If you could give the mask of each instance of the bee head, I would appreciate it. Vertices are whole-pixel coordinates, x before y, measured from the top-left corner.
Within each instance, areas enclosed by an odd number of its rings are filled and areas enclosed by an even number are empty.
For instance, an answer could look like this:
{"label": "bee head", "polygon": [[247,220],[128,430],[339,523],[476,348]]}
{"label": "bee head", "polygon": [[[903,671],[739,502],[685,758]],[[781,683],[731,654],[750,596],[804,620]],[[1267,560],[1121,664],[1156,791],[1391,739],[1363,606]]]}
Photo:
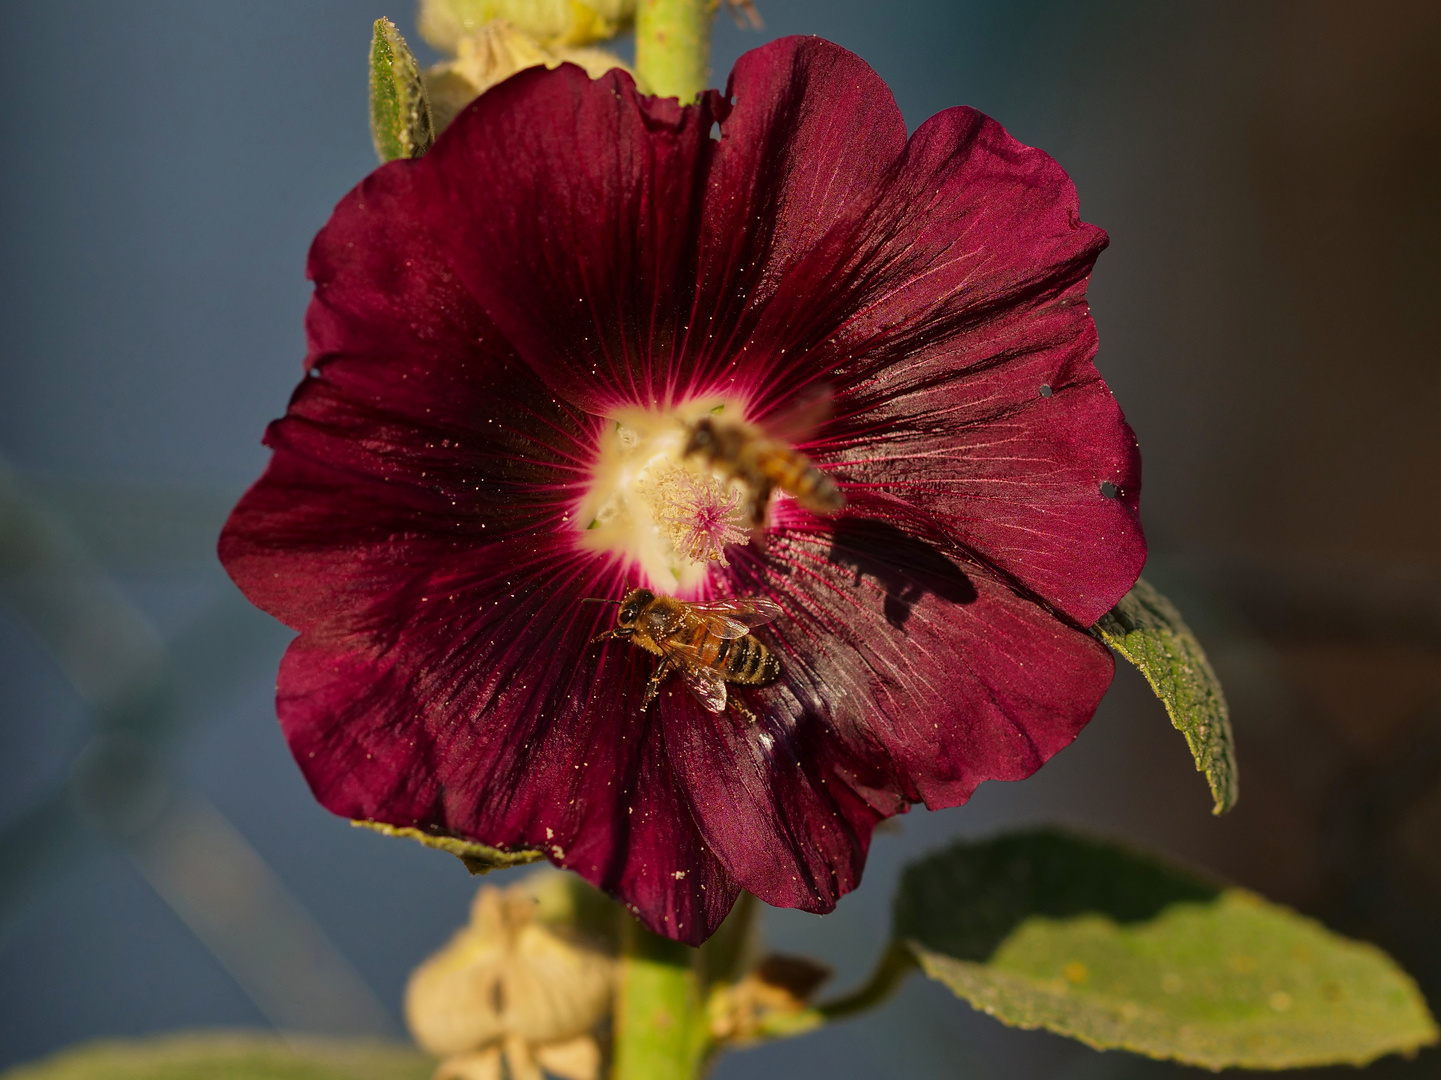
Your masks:
{"label": "bee head", "polygon": [[700,418],[692,427],[683,454],[687,456],[709,450],[716,445],[716,432],[712,421],[708,418]]}
{"label": "bee head", "polygon": [[622,600],[617,619],[619,625],[626,626],[635,623],[644,609],[655,600],[655,594],[645,588],[634,588]]}

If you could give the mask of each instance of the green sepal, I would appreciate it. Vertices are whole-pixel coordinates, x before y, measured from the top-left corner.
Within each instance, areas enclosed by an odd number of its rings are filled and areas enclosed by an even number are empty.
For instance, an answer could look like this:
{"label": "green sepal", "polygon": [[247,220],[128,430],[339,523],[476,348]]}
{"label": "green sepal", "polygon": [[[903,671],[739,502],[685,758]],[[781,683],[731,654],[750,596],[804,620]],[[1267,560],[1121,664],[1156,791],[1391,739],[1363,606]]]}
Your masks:
{"label": "green sepal", "polygon": [[911,950],[925,972],[974,1006],[1013,1027],[1047,1029],[1100,1049],[1119,1049],[1208,1068],[1282,1069],[1338,1064],[1362,1065],[1388,1053],[1408,1053],[1437,1041],[1437,1027],[1413,981],[1379,948],[1335,935],[1316,922],[1239,888],[1226,887],[1116,845],[1048,829],[962,843],[909,866],[903,875],[895,906],[894,936]]}
{"label": "green sepal", "polygon": [[574,931],[591,947],[613,954],[618,950],[622,919],[626,916],[617,903],[572,872],[548,868],[532,872],[520,880],[516,886],[530,893],[537,902],[536,918],[541,923],[555,930]]}
{"label": "green sepal", "polygon": [[1213,797],[1213,813],[1221,814],[1233,808],[1239,795],[1237,765],[1228,707],[1220,684],[1200,644],[1173,604],[1146,582],[1139,578],[1129,593],[1095,625],[1095,631],[1117,653],[1139,669],[1164,706],[1174,726],[1184,735],[1198,770],[1205,775]]}
{"label": "green sepal", "polygon": [[474,876],[493,871],[538,862],[544,857],[541,852],[529,849],[508,851],[482,844],[447,836],[431,834],[415,828],[395,826],[371,820],[352,820],[352,826],[366,828],[386,835],[413,839],[427,846],[447,852],[457,857]]}
{"label": "green sepal", "polygon": [[376,152],[382,162],[422,156],[432,145],[434,136],[430,105],[416,59],[395,25],[385,17],[375,21],[370,54],[370,117],[372,137]]}
{"label": "green sepal", "polygon": [[435,1068],[434,1061],[407,1047],[371,1040],[352,1041],[243,1032],[194,1032],[146,1039],[101,1041],[70,1048],[36,1063],[20,1066],[4,1074],[4,1080],[428,1080]]}

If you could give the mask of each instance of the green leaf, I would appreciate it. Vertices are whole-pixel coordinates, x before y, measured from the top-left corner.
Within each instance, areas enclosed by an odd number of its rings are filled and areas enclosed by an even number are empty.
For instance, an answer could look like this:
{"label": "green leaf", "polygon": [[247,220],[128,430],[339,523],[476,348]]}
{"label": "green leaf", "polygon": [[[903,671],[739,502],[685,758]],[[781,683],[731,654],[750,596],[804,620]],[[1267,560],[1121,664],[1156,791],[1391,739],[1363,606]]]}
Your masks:
{"label": "green leaf", "polygon": [[142,1040],[107,1040],[69,1049],[38,1063],[21,1066],[3,1074],[3,1080],[428,1080],[434,1069],[434,1061],[405,1046],[373,1041],[344,1041],[313,1038],[287,1039],[255,1033],[230,1032],[222,1033],[189,1033]]}
{"label": "green leaf", "polygon": [[435,835],[413,828],[395,826],[371,820],[351,820],[353,826],[369,829],[385,835],[413,839],[425,845],[457,856],[472,874],[479,875],[492,871],[537,862],[544,857],[541,852],[529,849],[507,851],[479,843],[441,835]]}
{"label": "green leaf", "polygon": [[382,18],[375,22],[370,53],[370,112],[372,137],[377,154],[383,162],[423,156],[434,141],[432,118],[428,99],[416,60],[401,34],[390,20]]}
{"label": "green leaf", "polygon": [[1206,776],[1214,800],[1213,813],[1220,814],[1232,809],[1238,799],[1238,773],[1228,707],[1220,684],[1200,644],[1173,605],[1144,580],[1138,580],[1130,592],[1096,624],[1095,630],[1109,646],[1140,670],[1165,707],[1175,727],[1185,736],[1198,769]]}
{"label": "green leaf", "polygon": [[1238,888],[1224,887],[1120,847],[1055,831],[1041,830],[951,847],[907,868],[896,901],[894,934],[914,953],[924,971],[976,1007],[1014,1027],[1047,1029],[1101,1049],[1121,1049],[1215,1069],[1233,1067],[1273,1069],[1348,1063],[1356,1065],[1437,1042],[1438,1030],[1412,980],[1377,948],[1333,934],[1317,923]]}

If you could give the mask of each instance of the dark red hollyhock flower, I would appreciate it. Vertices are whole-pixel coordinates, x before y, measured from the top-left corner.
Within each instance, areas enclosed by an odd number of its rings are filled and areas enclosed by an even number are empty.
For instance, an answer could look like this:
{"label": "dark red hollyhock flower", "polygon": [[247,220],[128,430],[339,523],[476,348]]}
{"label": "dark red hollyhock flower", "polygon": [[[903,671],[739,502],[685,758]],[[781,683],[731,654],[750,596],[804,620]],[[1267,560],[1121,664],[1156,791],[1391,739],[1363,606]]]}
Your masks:
{"label": "dark red hollyhock flower", "polygon": [[[769,903],[823,913],[858,883],[874,825],[914,804],[957,806],[985,779],[1023,779],[1077,735],[1113,677],[1112,657],[1085,629],[1130,588],[1144,560],[1135,439],[1092,363],[1098,343],[1084,293],[1105,233],[1080,221],[1073,185],[1054,161],[967,107],[937,114],[910,138],[887,86],[856,56],[816,38],[786,38],[742,56],[727,88],[690,107],[645,97],[618,71],[592,82],[577,67],[525,71],[476,100],[422,159],[383,165],[344,198],[311,249],[308,376],[266,438],[274,459],[232,515],[220,543],[223,562],[250,599],[300,632],[279,672],[278,710],[286,737],[319,801],[335,813],[544,854],[620,898],[654,930],[694,944],[715,929],[743,887]],[[774,686],[730,688],[755,717],[709,711],[673,677],[647,710],[640,707],[656,658],[623,640],[591,644],[618,610],[582,597],[619,598],[630,583],[684,599],[766,596],[785,616],[755,631],[784,665]],[[699,457],[680,454],[687,423],[716,411],[767,430],[824,384],[832,408],[799,447],[843,488],[846,511],[824,518],[778,496],[764,543],[748,543],[738,491]]]}

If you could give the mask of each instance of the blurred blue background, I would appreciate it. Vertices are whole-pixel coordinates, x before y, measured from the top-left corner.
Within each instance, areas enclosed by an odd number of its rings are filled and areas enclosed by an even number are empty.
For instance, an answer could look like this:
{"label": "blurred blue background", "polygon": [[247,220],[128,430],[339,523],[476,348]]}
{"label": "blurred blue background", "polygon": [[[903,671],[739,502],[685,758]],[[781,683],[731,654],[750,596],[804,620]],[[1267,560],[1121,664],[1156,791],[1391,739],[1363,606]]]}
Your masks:
{"label": "blurred blue background", "polygon": [[[476,884],[450,856],[355,830],[313,804],[272,718],[273,673],[289,633],[244,603],[213,559],[213,541],[229,506],[266,462],[258,439],[300,376],[305,250],[337,199],[375,165],[366,125],[365,56],[371,20],[386,13],[411,32],[413,11],[354,1],[117,3],[3,4],[8,46],[0,92],[0,598],[0,1068],[90,1037],[231,1024],[400,1034],[398,1003],[407,972],[461,923]],[[1388,947],[1441,1000],[1441,367],[1436,340],[1441,228],[1441,6],[1319,0],[1050,3],[1037,0],[758,0],[766,29],[756,35],[717,21],[716,81],[741,51],[781,33],[818,33],[860,53],[891,83],[911,126],[950,104],[972,103],[1059,159],[1077,181],[1084,216],[1111,232],[1091,293],[1102,342],[1100,366],[1142,439],[1153,578],[1191,615],[1231,693],[1242,757],[1242,805],[1218,821],[1184,747],[1137,676],[1123,671],[1091,727],[1030,782],[985,785],[967,808],[911,815],[877,837],[864,885],[827,918],[768,912],[773,942],[832,962],[840,986],[862,977],[884,939],[890,890],[904,861],[951,838],[1039,820],[1081,823],[1171,851]],[[1188,1071],[1004,1028],[916,979],[887,1009],[834,1030],[724,1059],[719,1077],[1151,1077]],[[1377,1065],[1376,1075],[1435,1076],[1441,1059]]]}

